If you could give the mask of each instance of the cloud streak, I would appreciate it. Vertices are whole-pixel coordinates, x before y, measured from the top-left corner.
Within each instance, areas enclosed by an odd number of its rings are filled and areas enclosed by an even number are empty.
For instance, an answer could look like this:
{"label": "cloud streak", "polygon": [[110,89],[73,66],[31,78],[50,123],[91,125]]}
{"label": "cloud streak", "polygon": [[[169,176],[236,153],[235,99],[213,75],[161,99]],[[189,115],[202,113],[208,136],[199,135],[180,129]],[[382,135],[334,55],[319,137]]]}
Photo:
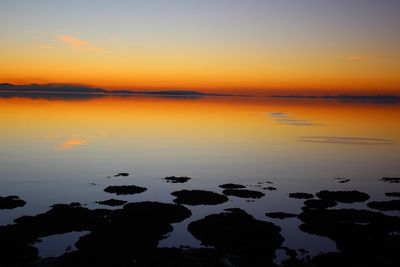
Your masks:
{"label": "cloud streak", "polygon": [[339,144],[358,145],[387,145],[392,144],[395,142],[393,140],[385,139],[374,138],[354,137],[350,137],[330,136],[308,136],[304,137],[298,137],[298,141],[302,142],[313,143]]}
{"label": "cloud streak", "polygon": [[98,47],[93,45],[88,41],[81,39],[71,35],[70,35],[61,34],[57,36],[57,39],[66,44],[72,48],[78,49],[95,52],[100,52],[104,51],[104,48]]}

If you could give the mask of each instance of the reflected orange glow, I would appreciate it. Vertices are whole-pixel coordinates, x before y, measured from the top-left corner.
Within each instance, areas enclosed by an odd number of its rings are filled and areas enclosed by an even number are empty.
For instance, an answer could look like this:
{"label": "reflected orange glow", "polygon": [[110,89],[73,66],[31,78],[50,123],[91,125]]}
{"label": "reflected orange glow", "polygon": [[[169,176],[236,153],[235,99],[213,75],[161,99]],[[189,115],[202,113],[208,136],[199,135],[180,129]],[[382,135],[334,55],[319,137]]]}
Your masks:
{"label": "reflected orange glow", "polygon": [[59,149],[64,150],[70,150],[75,147],[78,146],[82,146],[80,145],[86,144],[86,141],[80,140],[68,140],[64,142],[60,145],[56,147]]}

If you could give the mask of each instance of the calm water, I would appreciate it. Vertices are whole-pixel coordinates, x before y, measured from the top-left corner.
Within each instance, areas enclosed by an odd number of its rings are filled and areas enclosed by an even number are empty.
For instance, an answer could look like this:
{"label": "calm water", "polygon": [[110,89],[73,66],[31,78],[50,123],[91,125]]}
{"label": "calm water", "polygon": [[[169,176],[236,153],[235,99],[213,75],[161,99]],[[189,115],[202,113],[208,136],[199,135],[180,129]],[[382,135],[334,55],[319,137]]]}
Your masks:
{"label": "calm water", "polygon": [[[216,97],[192,98],[170,98],[137,96],[133,97],[64,97],[51,98],[0,97],[0,195],[18,195],[29,203],[25,207],[12,210],[0,210],[0,224],[7,224],[17,217],[46,211],[51,204],[78,201],[92,208],[102,207],[94,202],[115,197],[102,191],[107,185],[133,184],[150,188],[146,193],[118,198],[131,201],[150,200],[172,202],[171,192],[182,189],[205,189],[221,192],[217,185],[228,182],[240,183],[251,187],[262,181],[271,180],[278,191],[266,191],[266,197],[251,203],[233,196],[230,201],[222,205],[190,207],[194,216],[174,226],[175,230],[160,246],[201,245],[186,230],[187,224],[208,214],[221,211],[229,207],[241,207],[259,219],[266,220],[265,212],[276,211],[299,212],[303,201],[287,198],[288,193],[301,191],[314,193],[324,189],[357,189],[368,193],[377,200],[385,199],[384,192],[399,190],[391,185],[376,180],[382,177],[400,176],[400,104],[361,103],[313,100],[291,100],[260,98]],[[306,248],[313,254],[323,251],[335,251],[335,244],[328,239],[303,233],[298,230],[299,220],[295,219],[279,220],[267,219],[281,226],[286,245],[292,248]],[[48,256],[60,254],[80,237],[78,232],[59,237],[48,237],[39,245],[42,255]],[[169,184],[162,181],[163,177],[172,175],[194,177],[186,184]],[[132,176],[119,178],[106,178],[120,172],[129,172]],[[340,184],[333,177],[344,177],[352,179],[349,183]]]}

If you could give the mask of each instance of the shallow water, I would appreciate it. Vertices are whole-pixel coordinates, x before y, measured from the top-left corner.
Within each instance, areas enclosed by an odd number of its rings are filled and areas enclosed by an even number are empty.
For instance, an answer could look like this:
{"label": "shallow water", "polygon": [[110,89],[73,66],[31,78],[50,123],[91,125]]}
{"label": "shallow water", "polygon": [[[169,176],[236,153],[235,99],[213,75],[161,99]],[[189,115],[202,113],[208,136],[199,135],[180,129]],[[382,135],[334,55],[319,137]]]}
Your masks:
{"label": "shallow water", "polygon": [[[80,202],[91,208],[103,207],[94,202],[114,198],[135,201],[149,200],[172,202],[174,198],[170,193],[182,189],[205,189],[217,192],[222,192],[218,185],[231,182],[246,185],[251,189],[264,191],[266,196],[252,203],[236,197],[230,197],[230,201],[221,205],[189,207],[193,213],[192,217],[174,226],[175,230],[170,236],[161,242],[159,246],[172,246],[187,245],[197,247],[202,244],[186,231],[187,223],[230,207],[241,207],[258,219],[270,221],[282,227],[282,232],[285,237],[285,245],[291,248],[304,248],[315,254],[321,251],[332,251],[336,250],[335,243],[326,238],[306,234],[297,229],[300,222],[297,218],[281,220],[264,217],[266,212],[282,211],[300,213],[303,200],[288,198],[287,194],[293,192],[304,192],[315,193],[323,189],[358,190],[368,193],[375,200],[385,200],[384,192],[398,191],[398,185],[377,181],[382,177],[400,177],[399,155],[400,151],[400,104],[341,102],[337,101],[226,97],[181,98],[136,96],[126,97],[63,98],[49,99],[44,96],[34,98],[14,97],[0,98],[0,196],[17,195],[28,202],[26,206],[12,210],[0,210],[0,225],[8,224],[21,215],[33,215],[47,210],[51,204],[59,203]],[[117,196],[102,192],[106,186],[132,184],[149,188],[145,193],[129,196]],[[54,238],[40,245],[41,255],[51,255],[54,248],[58,246],[57,251],[64,251],[67,242]],[[189,182],[182,184],[165,183],[161,178],[172,175],[194,177]],[[261,190],[257,184],[267,180],[273,182],[278,191]],[[339,184],[334,177],[344,177],[352,179],[349,183]],[[132,174],[127,177],[112,177],[120,171]],[[356,206],[366,208],[365,203]]]}

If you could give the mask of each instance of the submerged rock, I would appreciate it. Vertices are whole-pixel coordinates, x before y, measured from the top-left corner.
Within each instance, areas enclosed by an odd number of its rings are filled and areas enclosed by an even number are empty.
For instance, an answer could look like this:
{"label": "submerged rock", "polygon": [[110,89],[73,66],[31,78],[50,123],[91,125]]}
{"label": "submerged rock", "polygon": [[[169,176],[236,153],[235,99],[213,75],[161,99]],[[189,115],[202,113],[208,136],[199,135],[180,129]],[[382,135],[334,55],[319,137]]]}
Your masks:
{"label": "submerged rock", "polygon": [[378,180],[389,183],[400,183],[400,177],[385,177]]}
{"label": "submerged rock", "polygon": [[275,191],[278,189],[275,187],[269,186],[271,187],[265,187],[261,188],[264,190]]}
{"label": "submerged rock", "polygon": [[317,193],[316,196],[320,198],[320,199],[333,201],[345,203],[364,202],[368,200],[370,198],[368,194],[361,192],[353,190],[354,191],[332,191],[324,190]]}
{"label": "submerged rock", "polygon": [[370,202],[366,205],[369,207],[373,209],[384,211],[393,211],[397,210],[400,211],[400,200],[395,199],[397,200],[383,201],[376,201]]}
{"label": "submerged rock", "polygon": [[280,233],[280,228],[269,222],[257,220],[242,210],[238,209],[230,209],[223,213],[210,215],[202,219],[189,224],[188,229],[194,236],[201,241],[203,245],[212,246],[222,253],[231,255],[231,261],[233,266],[267,266],[271,265],[276,249],[282,245],[284,239]]}
{"label": "submerged rock", "polygon": [[173,183],[185,183],[191,179],[190,177],[182,176],[183,177],[170,176],[169,177],[165,177],[164,179],[166,182]]}
{"label": "submerged rock", "polygon": [[228,183],[229,184],[225,184],[219,185],[220,188],[227,189],[241,189],[246,188],[246,186],[238,184]]}
{"label": "submerged rock", "polygon": [[280,219],[293,218],[297,217],[297,215],[295,214],[283,212],[268,212],[270,213],[266,213],[265,215],[270,218]]}
{"label": "submerged rock", "polygon": [[180,204],[193,205],[215,205],[223,203],[228,201],[228,198],[225,196],[211,191],[199,190],[183,190],[179,191],[176,191],[170,194],[176,197],[173,201],[176,203]]}
{"label": "submerged rock", "polygon": [[18,197],[19,196],[11,196],[1,197],[0,195],[0,209],[13,209],[18,207],[22,207],[26,205],[26,202]]}
{"label": "submerged rock", "polygon": [[290,198],[303,199],[310,199],[314,198],[314,195],[309,193],[297,192],[295,193],[290,193],[289,196]]}
{"label": "submerged rock", "polygon": [[265,194],[261,192],[257,191],[242,189],[225,189],[224,191],[223,189],[223,194],[230,196],[234,196],[242,198],[249,198],[258,199],[264,196],[265,196]]}
{"label": "submerged rock", "polygon": [[121,186],[110,186],[104,189],[104,191],[110,193],[114,193],[118,195],[119,195],[138,194],[146,191],[148,189],[146,188],[133,185],[123,185]]}
{"label": "submerged rock", "polygon": [[333,207],[337,205],[337,204],[335,201],[322,199],[309,199],[305,201],[304,202],[305,208],[314,209],[323,209]]}
{"label": "submerged rock", "polygon": [[110,200],[100,201],[95,202],[102,205],[113,206],[121,206],[127,203],[128,201],[123,200],[109,199]]}
{"label": "submerged rock", "polygon": [[347,178],[337,177],[332,179],[336,181],[339,183],[347,183],[351,181],[351,180]]}

